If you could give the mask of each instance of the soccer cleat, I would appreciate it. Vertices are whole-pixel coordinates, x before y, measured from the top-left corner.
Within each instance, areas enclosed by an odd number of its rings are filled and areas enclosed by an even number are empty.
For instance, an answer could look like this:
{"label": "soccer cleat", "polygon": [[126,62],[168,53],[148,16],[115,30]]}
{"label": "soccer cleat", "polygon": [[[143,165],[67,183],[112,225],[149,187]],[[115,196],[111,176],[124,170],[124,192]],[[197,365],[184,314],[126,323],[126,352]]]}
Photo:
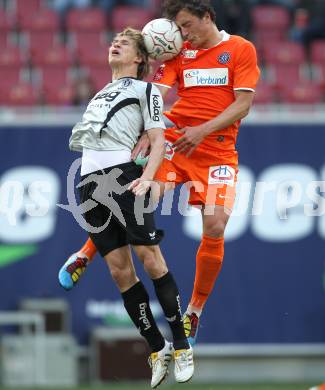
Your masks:
{"label": "soccer cleat", "polygon": [[311,388],[308,390],[325,390],[325,383],[324,383],[322,384],[321,384],[317,386]]}
{"label": "soccer cleat", "polygon": [[199,318],[194,312],[190,314],[186,313],[183,316],[183,324],[186,336],[190,345],[193,346],[195,345],[197,336],[199,323]]}
{"label": "soccer cleat", "polygon": [[79,280],[81,276],[85,271],[87,266],[88,258],[84,255],[80,255],[77,253],[73,253],[61,268],[58,275],[59,282],[62,287],[67,290],[71,290],[74,286]]}
{"label": "soccer cleat", "polygon": [[168,366],[170,362],[172,357],[173,347],[172,343],[165,341],[165,345],[163,349],[157,352],[152,352],[148,360],[149,366],[151,367],[152,371],[151,388],[155,388],[159,386],[167,376],[169,372],[168,370]]}
{"label": "soccer cleat", "polygon": [[192,378],[194,371],[193,350],[191,344],[189,349],[175,350],[174,353],[174,361],[175,363],[174,368],[174,372],[175,378],[177,382],[182,383],[189,381]]}

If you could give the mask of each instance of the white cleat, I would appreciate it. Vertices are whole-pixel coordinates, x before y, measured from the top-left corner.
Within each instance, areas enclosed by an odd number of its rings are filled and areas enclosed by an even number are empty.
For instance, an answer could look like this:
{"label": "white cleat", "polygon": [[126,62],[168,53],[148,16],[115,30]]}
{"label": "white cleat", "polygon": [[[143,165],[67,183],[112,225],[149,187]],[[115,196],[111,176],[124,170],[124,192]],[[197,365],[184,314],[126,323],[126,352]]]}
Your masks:
{"label": "white cleat", "polygon": [[168,366],[172,358],[173,348],[172,343],[165,341],[165,346],[161,351],[151,353],[148,361],[152,371],[151,388],[155,388],[159,386],[168,375],[169,373]]}
{"label": "white cleat", "polygon": [[194,372],[194,369],[193,350],[191,345],[189,349],[175,350],[174,353],[174,363],[175,361],[174,372],[175,378],[177,382],[182,383],[189,381],[192,377]]}

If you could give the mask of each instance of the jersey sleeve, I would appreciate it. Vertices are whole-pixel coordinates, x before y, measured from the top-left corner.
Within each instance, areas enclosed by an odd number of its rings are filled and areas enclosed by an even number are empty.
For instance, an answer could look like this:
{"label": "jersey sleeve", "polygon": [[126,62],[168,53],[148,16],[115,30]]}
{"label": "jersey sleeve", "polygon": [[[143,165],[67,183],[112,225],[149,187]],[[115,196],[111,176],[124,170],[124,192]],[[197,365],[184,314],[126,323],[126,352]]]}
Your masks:
{"label": "jersey sleeve", "polygon": [[257,57],[255,48],[252,43],[246,41],[242,46],[241,51],[236,62],[234,70],[234,79],[233,90],[249,90],[254,91],[258,80],[259,79],[260,71],[257,65]]}
{"label": "jersey sleeve", "polygon": [[159,67],[155,74],[153,78],[153,83],[169,88],[170,88],[176,83],[177,79],[177,60],[175,57],[175,59],[168,61],[167,61]]}
{"label": "jersey sleeve", "polygon": [[147,83],[145,91],[140,100],[140,105],[143,117],[144,123],[144,130],[148,130],[154,128],[159,128],[166,129],[164,122],[163,117],[163,100],[161,94],[159,90],[156,86],[151,83]]}

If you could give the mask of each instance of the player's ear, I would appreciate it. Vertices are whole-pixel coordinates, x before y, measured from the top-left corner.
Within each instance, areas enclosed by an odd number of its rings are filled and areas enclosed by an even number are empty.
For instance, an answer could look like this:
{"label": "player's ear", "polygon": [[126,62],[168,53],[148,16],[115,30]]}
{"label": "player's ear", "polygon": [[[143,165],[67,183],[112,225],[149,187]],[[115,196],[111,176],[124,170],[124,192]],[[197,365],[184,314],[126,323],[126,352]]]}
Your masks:
{"label": "player's ear", "polygon": [[142,56],[138,55],[134,58],[136,59],[133,61],[137,64],[141,64],[143,61],[143,60]]}
{"label": "player's ear", "polygon": [[209,13],[210,12],[206,12],[203,17],[204,22],[210,22],[211,21],[211,17]]}

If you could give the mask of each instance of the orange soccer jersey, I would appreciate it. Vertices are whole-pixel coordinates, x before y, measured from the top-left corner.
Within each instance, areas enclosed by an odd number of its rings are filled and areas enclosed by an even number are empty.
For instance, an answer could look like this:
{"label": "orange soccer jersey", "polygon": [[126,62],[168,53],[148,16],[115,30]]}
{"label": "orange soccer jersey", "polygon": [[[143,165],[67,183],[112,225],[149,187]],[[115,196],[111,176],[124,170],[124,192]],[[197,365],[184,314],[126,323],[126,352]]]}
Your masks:
{"label": "orange soccer jersey", "polygon": [[[154,84],[171,87],[178,82],[178,92],[179,98],[169,112],[164,113],[178,128],[198,125],[212,119],[220,114],[235,100],[234,91],[239,90],[245,90],[254,91],[260,73],[258,68],[255,48],[250,42],[241,37],[228,34],[222,30],[223,37],[222,41],[214,47],[207,49],[192,49],[189,43],[185,42],[182,52],[175,58],[166,62],[159,68],[154,77]],[[240,120],[225,129],[212,133],[199,145],[198,149],[207,148],[211,150],[219,149],[227,151],[235,150],[237,134]]]}
{"label": "orange soccer jersey", "polygon": [[188,42],[184,44],[184,48],[178,56],[162,65],[154,75],[154,83],[164,86],[171,87],[177,82],[179,99],[165,115],[177,126],[166,130],[166,153],[165,158],[156,174],[155,179],[163,182],[172,181],[176,184],[187,183],[190,193],[189,204],[216,204],[232,209],[234,203],[238,161],[235,146],[240,121],[236,122],[227,128],[213,132],[203,140],[189,157],[174,151],[173,144],[181,135],[175,131],[179,128],[199,125],[214,118],[224,111],[235,99],[234,91],[241,90],[254,91],[259,75],[255,48],[252,44],[243,38],[222,32],[223,39],[219,44],[211,48],[198,50],[191,48]]}

